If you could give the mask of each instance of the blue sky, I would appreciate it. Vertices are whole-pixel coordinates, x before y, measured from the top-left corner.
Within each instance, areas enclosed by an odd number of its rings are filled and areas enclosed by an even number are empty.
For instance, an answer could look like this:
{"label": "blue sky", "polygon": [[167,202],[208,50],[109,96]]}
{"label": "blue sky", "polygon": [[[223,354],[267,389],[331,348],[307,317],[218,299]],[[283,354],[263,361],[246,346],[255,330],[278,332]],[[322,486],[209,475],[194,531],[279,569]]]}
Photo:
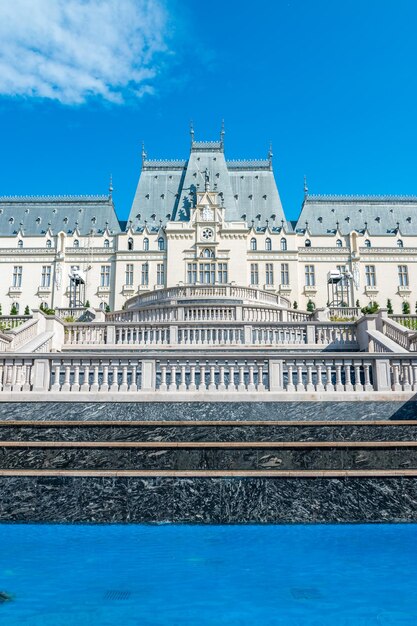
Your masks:
{"label": "blue sky", "polygon": [[116,208],[121,219],[128,215],[140,170],[141,143],[144,139],[149,158],[187,158],[189,147],[189,121],[193,120],[197,140],[217,138],[224,117],[226,129],[226,156],[230,158],[264,158],[272,140],[275,174],[287,217],[296,218],[302,201],[304,173],[311,193],[362,194],[417,194],[417,124],[417,45],[415,39],[417,4],[412,0],[344,0],[269,0],[213,0],[204,3],[193,0],[54,0],[18,0],[0,5],[0,61],[1,195],[106,193],[112,172]]}

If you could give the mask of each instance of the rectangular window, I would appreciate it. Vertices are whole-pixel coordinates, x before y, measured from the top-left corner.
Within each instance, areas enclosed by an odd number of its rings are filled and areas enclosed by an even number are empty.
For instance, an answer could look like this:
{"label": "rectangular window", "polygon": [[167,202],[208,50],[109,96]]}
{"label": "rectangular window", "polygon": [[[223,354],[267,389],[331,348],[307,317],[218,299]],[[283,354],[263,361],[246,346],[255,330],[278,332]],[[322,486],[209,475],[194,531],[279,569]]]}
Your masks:
{"label": "rectangular window", "polygon": [[188,284],[196,284],[197,280],[197,263],[188,263],[187,266],[187,280]]}
{"label": "rectangular window", "polygon": [[142,264],[141,273],[141,285],[146,287],[149,283],[149,265],[148,263],[144,263]]}
{"label": "rectangular window", "polygon": [[15,287],[21,287],[22,281],[22,266],[14,266],[13,273],[13,279],[12,286]]}
{"label": "rectangular window", "polygon": [[218,282],[224,284],[228,283],[228,267],[227,263],[219,263],[218,266]]}
{"label": "rectangular window", "polygon": [[398,268],[398,272],[399,286],[402,287],[408,287],[409,285],[408,272],[408,266],[404,265],[399,265]]}
{"label": "rectangular window", "polygon": [[133,284],[133,264],[126,264],[125,277],[125,285],[130,286],[134,285]]}
{"label": "rectangular window", "polygon": [[271,263],[267,263],[266,266],[266,284],[268,285],[272,285],[274,284],[273,269],[273,264]]}
{"label": "rectangular window", "polygon": [[158,265],[157,263],[157,285],[161,286],[165,284],[165,270],[164,265],[163,263],[159,263]]}
{"label": "rectangular window", "polygon": [[200,272],[200,283],[207,284],[215,284],[215,273],[216,267],[215,263],[201,263],[199,268]]}
{"label": "rectangular window", "polygon": [[49,288],[51,283],[51,266],[42,266],[41,279],[41,287],[45,288]]}
{"label": "rectangular window", "polygon": [[251,279],[250,284],[253,285],[258,285],[259,281],[258,263],[252,263],[251,266]]}
{"label": "rectangular window", "polygon": [[375,266],[373,265],[369,265],[365,266],[365,272],[366,286],[371,287],[375,287],[376,285],[376,281]]}
{"label": "rectangular window", "polygon": [[288,263],[285,263],[281,264],[281,285],[289,285],[289,265]]}
{"label": "rectangular window", "polygon": [[315,269],[314,265],[305,265],[305,286],[310,287],[314,287],[315,285]]}
{"label": "rectangular window", "polygon": [[340,282],[342,286],[346,286],[348,283],[346,275],[346,266],[344,265],[337,265],[336,268],[341,275],[342,275],[342,279]]}
{"label": "rectangular window", "polygon": [[101,266],[100,279],[100,286],[103,287],[110,287],[110,266],[106,265],[105,266]]}

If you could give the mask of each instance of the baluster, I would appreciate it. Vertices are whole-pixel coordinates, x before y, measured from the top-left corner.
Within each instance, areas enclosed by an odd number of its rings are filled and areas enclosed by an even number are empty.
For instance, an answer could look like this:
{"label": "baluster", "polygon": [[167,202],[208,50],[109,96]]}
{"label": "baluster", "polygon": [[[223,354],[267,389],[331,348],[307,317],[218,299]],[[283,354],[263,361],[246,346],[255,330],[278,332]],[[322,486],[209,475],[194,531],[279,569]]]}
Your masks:
{"label": "baluster", "polygon": [[342,369],[342,363],[341,361],[337,361],[335,362],[336,370],[336,391],[344,391],[344,387],[342,383],[341,375]]}
{"label": "baluster", "polygon": [[356,391],[363,391],[363,386],[361,382],[361,362],[359,361],[354,361],[355,380],[354,389]]}
{"label": "baluster", "polygon": [[326,392],[333,391],[334,391],[334,386],[332,382],[332,367],[333,363],[331,361],[327,361],[325,362],[326,372],[326,381],[325,388]]}
{"label": "baluster", "polygon": [[307,373],[307,377],[306,390],[309,391],[314,391],[315,389],[312,378],[312,374],[313,368],[314,363],[311,361],[307,361],[306,363]]}
{"label": "baluster", "polygon": [[119,390],[118,377],[118,373],[119,369],[117,363],[112,364],[112,383],[110,389],[111,392],[118,392]]}
{"label": "baluster", "polygon": [[196,389],[195,376],[195,372],[196,368],[194,364],[191,364],[190,367],[190,378],[189,391],[195,391]]}
{"label": "baluster", "polygon": [[411,385],[409,379],[409,363],[405,362],[404,364],[403,362],[403,390],[406,391],[410,391],[411,389]]}
{"label": "baluster", "polygon": [[351,361],[344,361],[345,382],[345,390],[348,391],[352,391],[353,387],[351,379]]}
{"label": "baluster", "polygon": [[258,381],[257,390],[259,391],[263,391],[265,390],[265,386],[263,382],[263,369],[264,367],[263,363],[259,363],[258,366]]}
{"label": "baluster", "polygon": [[317,374],[316,391],[320,392],[324,391],[323,378],[323,363],[322,361],[318,361],[316,365]]}
{"label": "baluster", "polygon": [[222,363],[220,366],[219,375],[219,382],[218,389],[219,391],[223,391],[226,389],[225,380],[225,367]]}
{"label": "baluster", "polygon": [[228,391],[232,391],[232,392],[236,391],[236,387],[234,379],[235,377],[235,368],[234,364],[231,364],[229,368],[229,383],[227,389]]}
{"label": "baluster", "polygon": [[84,367],[84,376],[83,383],[81,387],[81,391],[84,392],[88,392],[90,389],[89,379],[90,375],[90,365],[88,362]]}
{"label": "baluster", "polygon": [[200,383],[198,389],[200,391],[206,391],[206,383],[205,381],[206,367],[204,363],[200,365]]}
{"label": "baluster", "polygon": [[245,391],[246,389],[244,378],[244,371],[245,369],[244,365],[239,365],[239,378],[238,391]]}
{"label": "baluster", "polygon": [[254,366],[255,365],[251,364],[249,366],[249,380],[247,390],[250,391],[255,391],[256,389],[254,382]]}
{"label": "baluster", "polygon": [[297,379],[296,390],[299,391],[305,391],[305,386],[303,382],[303,376],[302,378],[303,370],[303,364],[301,361],[297,361],[296,365],[297,373]]}
{"label": "baluster", "polygon": [[129,365],[131,365],[131,381],[128,390],[130,392],[136,392],[138,391],[137,380],[137,366],[136,361],[133,365],[129,360]]}
{"label": "baluster", "polygon": [[370,369],[371,363],[369,362],[364,362],[364,367],[365,383],[364,387],[365,391],[373,391],[373,386],[370,381]]}
{"label": "baluster", "polygon": [[216,365],[212,364],[210,366],[210,378],[208,390],[210,391],[214,391],[216,390],[215,377],[215,366]]}
{"label": "baluster", "polygon": [[412,391],[417,391],[417,362],[413,361],[412,364]]}
{"label": "baluster", "polygon": [[108,365],[107,363],[103,365],[103,380],[101,386],[99,390],[101,392],[107,392],[109,389],[109,363]]}
{"label": "baluster", "polygon": [[171,382],[168,389],[171,391],[177,391],[176,372],[176,366],[177,365],[173,364],[170,366]]}
{"label": "baluster", "polygon": [[168,388],[167,387],[166,377],[167,373],[167,366],[165,365],[161,365],[161,382],[159,387],[159,391],[167,391]]}
{"label": "baluster", "polygon": [[187,365],[183,364],[181,366],[181,378],[179,387],[179,391],[185,391],[187,390],[186,379],[186,366]]}
{"label": "baluster", "polygon": [[[23,384],[22,391],[30,391],[31,389],[31,367],[32,367],[31,363],[26,362],[24,366],[24,380]],[[0,372],[0,390],[1,388],[1,370]]]}
{"label": "baluster", "polygon": [[93,381],[90,390],[92,392],[97,392],[99,389],[99,366],[96,362],[93,367]]}
{"label": "baluster", "polygon": [[70,376],[71,368],[70,364],[65,364],[65,369],[64,382],[61,389],[62,392],[66,392],[70,391],[71,386],[70,383]]}
{"label": "baluster", "polygon": [[287,392],[291,392],[295,391],[295,387],[293,382],[293,378],[294,362],[288,362],[287,365],[288,380],[287,385]]}
{"label": "baluster", "polygon": [[61,368],[60,363],[56,363],[54,367],[54,383],[52,386],[51,391],[60,391],[61,386],[60,383],[60,378]]}
{"label": "baluster", "polygon": [[124,364],[122,367],[122,381],[120,387],[120,392],[127,392],[128,390],[127,374],[128,372],[127,364]]}

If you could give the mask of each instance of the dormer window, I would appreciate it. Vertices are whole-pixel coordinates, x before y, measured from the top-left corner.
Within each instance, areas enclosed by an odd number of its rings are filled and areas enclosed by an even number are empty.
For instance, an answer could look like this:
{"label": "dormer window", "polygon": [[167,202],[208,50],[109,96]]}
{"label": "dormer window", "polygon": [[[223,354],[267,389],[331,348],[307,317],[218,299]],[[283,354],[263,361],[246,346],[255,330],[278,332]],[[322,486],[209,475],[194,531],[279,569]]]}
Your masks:
{"label": "dormer window", "polygon": [[311,247],[311,240],[307,239],[305,241],[305,247]]}
{"label": "dormer window", "polygon": [[75,248],[79,248],[79,240],[77,239],[75,239],[73,243],[73,247]]}
{"label": "dormer window", "polygon": [[163,238],[161,237],[159,238],[158,239],[158,249],[159,251],[163,251],[165,248],[165,242]]}
{"label": "dormer window", "polygon": [[13,224],[14,223],[14,219],[15,218],[11,217],[9,219],[9,224]]}
{"label": "dormer window", "polygon": [[108,239],[105,239],[104,242],[104,248],[108,248],[110,247],[110,243]]}
{"label": "dormer window", "polygon": [[52,243],[51,240],[48,239],[46,242],[46,248],[50,248],[52,247]]}
{"label": "dormer window", "polygon": [[342,240],[338,239],[336,242],[336,247],[340,248],[344,247],[343,246]]}
{"label": "dormer window", "polygon": [[68,223],[68,217],[64,217],[63,219],[63,223],[66,224]]}
{"label": "dormer window", "polygon": [[397,242],[397,247],[399,248],[403,248],[403,241],[400,239],[398,239]]}
{"label": "dormer window", "polygon": [[371,248],[371,243],[369,239],[366,239],[364,243],[365,247],[367,248]]}
{"label": "dormer window", "polygon": [[23,248],[23,242],[24,241],[20,240],[18,242],[18,248]]}
{"label": "dormer window", "polygon": [[37,217],[36,219],[36,223],[39,224],[41,223],[41,217]]}
{"label": "dormer window", "polygon": [[148,238],[144,238],[143,243],[143,250],[145,251],[149,251],[149,240]]}
{"label": "dormer window", "polygon": [[286,251],[287,249],[287,242],[286,238],[281,238],[280,243],[280,247],[281,251]]}
{"label": "dormer window", "polygon": [[128,249],[129,251],[133,251],[134,243],[133,244],[133,240],[134,239],[130,238],[128,240]]}
{"label": "dormer window", "polygon": [[272,249],[272,243],[270,238],[267,238],[265,242],[265,250],[267,251],[271,251]]}
{"label": "dormer window", "polygon": [[96,224],[96,218],[94,215],[91,220],[92,224]]}
{"label": "dormer window", "polygon": [[256,251],[257,249],[257,242],[255,238],[251,238],[250,243],[250,248],[252,251]]}

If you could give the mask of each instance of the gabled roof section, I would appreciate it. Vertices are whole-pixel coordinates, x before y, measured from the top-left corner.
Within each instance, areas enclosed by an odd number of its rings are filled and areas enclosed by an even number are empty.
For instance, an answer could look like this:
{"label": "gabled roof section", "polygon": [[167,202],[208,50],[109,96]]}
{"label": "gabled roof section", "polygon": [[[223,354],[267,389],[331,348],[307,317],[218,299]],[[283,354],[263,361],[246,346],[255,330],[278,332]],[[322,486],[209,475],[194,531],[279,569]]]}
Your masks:
{"label": "gabled roof section", "polygon": [[333,235],[339,227],[340,234],[345,235],[353,231],[362,232],[366,230],[369,235],[391,235],[399,230],[402,235],[417,235],[417,196],[335,196],[307,195],[304,200],[301,212],[295,229],[305,229],[307,223],[309,232],[313,235]]}
{"label": "gabled roof section", "polygon": [[96,233],[105,232],[106,226],[111,233],[121,232],[111,196],[14,196],[10,197],[4,196],[0,199],[0,235],[4,236],[17,235],[20,229],[26,236],[41,235],[46,235],[48,230],[55,234],[61,231],[70,234],[77,230],[82,235],[86,235],[92,232]]}

